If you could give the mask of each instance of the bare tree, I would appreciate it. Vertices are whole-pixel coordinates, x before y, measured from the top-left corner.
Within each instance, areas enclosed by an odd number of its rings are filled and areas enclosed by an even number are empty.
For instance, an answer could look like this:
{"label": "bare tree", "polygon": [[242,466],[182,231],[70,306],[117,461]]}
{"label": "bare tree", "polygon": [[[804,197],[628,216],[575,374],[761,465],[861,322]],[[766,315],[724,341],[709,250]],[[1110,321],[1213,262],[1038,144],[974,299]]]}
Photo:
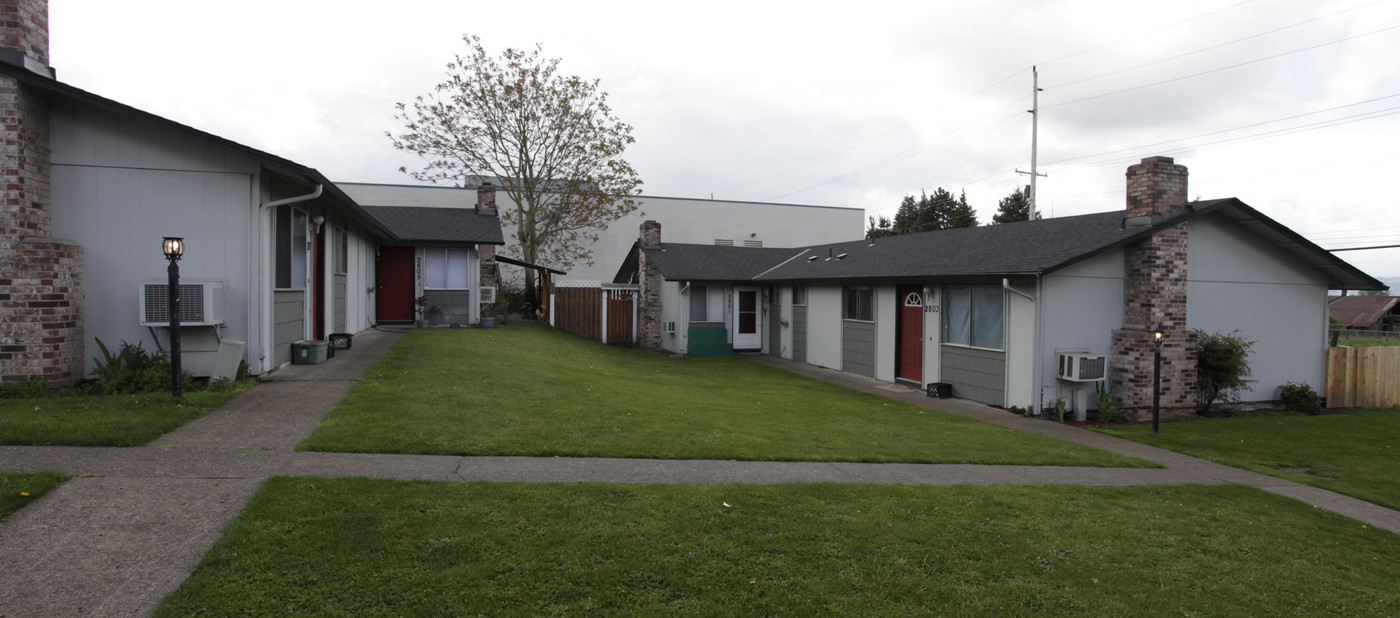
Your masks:
{"label": "bare tree", "polygon": [[[404,123],[405,133],[388,135],[396,149],[416,153],[425,160],[422,170],[399,169],[420,181],[465,186],[491,180],[515,203],[514,208],[501,208],[504,223],[515,225],[514,238],[525,261],[566,268],[579,264],[591,265],[591,246],[605,225],[637,210],[641,181],[632,166],[621,156],[633,140],[630,126],[615,118],[597,81],[558,74],[559,59],[542,58],[539,44],[529,52],[508,47],[497,59],[489,56],[477,36],[463,35],[470,52],[447,63],[447,80],[410,103],[398,103],[395,118]],[[526,270],[526,291],[534,297],[534,270]]]}

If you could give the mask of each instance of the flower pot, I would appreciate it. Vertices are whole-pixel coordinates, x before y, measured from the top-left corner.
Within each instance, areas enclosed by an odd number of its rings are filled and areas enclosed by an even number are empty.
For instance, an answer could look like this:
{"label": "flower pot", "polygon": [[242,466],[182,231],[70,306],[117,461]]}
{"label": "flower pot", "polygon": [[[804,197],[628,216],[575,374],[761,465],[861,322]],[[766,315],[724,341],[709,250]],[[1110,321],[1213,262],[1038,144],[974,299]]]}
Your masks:
{"label": "flower pot", "polygon": [[494,317],[481,317],[481,328],[493,328],[495,319]]}

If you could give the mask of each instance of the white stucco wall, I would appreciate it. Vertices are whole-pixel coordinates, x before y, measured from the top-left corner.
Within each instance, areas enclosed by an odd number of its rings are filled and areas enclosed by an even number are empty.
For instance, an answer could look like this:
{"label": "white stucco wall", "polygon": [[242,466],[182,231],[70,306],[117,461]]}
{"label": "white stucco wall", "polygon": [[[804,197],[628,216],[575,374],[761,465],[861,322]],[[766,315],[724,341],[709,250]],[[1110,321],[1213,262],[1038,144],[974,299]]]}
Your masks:
{"label": "white stucco wall", "polygon": [[[165,282],[167,262],[159,250],[162,236],[184,236],[186,251],[180,265],[182,281],[213,279],[224,280],[226,324],[221,336],[246,341],[256,349],[255,338],[249,336],[249,303],[257,252],[251,241],[251,209],[256,199],[259,164],[223,150],[102,111],[56,101],[51,117],[52,137],[51,189],[53,236],[74,241],[83,246],[85,373],[93,369],[92,358],[100,353],[93,338],[99,337],[113,350],[121,341],[140,342],[150,351],[158,347],[148,328],[140,326],[138,293],[143,282]],[[218,346],[212,327],[182,327],[185,370],[197,375],[208,375]],[[161,347],[168,346],[168,329],[157,329]]]}
{"label": "white stucco wall", "polygon": [[1243,230],[1227,224],[1219,215],[1194,220],[1190,225],[1188,251],[1188,327],[1207,332],[1228,332],[1238,329],[1244,337],[1256,341],[1249,359],[1255,384],[1241,398],[1246,401],[1278,399],[1278,387],[1287,381],[1306,382],[1320,391],[1323,387],[1328,316],[1326,280],[1316,271]]}
{"label": "white stucco wall", "polygon": [[841,347],[842,327],[841,315],[842,299],[842,289],[840,285],[814,284],[808,286],[808,363],[826,368],[841,369],[842,365]]}
{"label": "white stucco wall", "polygon": [[[745,241],[759,241],[766,247],[795,247],[860,239],[864,233],[865,219],[863,209],[853,208],[641,196],[639,210],[620,219],[599,232],[599,239],[593,246],[593,265],[579,264],[569,268],[565,279],[611,281],[638,235],[641,222],[652,219],[662,223],[662,242],[713,244],[716,239],[732,240],[735,246],[743,246]],[[347,183],[336,184],[362,206],[404,206],[474,208],[476,201],[476,190],[428,186]],[[499,250],[502,255],[521,257],[512,238],[513,228],[503,224],[507,245]],[[515,207],[506,193],[498,190],[496,194],[498,207],[503,210]]]}
{"label": "white stucco wall", "polygon": [[928,283],[924,288],[925,309],[923,326],[924,330],[923,355],[923,386],[933,382],[941,381],[942,304],[941,288],[936,283]]}

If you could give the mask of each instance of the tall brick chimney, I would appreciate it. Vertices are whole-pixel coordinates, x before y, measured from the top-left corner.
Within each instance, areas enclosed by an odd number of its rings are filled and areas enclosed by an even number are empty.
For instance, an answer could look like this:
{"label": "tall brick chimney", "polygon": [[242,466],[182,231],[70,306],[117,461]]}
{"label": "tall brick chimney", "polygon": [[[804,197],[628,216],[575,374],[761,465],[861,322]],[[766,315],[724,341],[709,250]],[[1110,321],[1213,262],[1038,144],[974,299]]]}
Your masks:
{"label": "tall brick chimney", "polygon": [[478,214],[485,215],[496,216],[498,213],[496,201],[496,188],[491,182],[487,181],[478,186],[477,193],[477,199],[476,210]]}
{"label": "tall brick chimney", "polygon": [[1127,220],[1149,223],[1141,219],[1168,215],[1187,204],[1187,188],[1188,172],[1185,166],[1175,164],[1171,157],[1158,156],[1146,158],[1127,169]]}
{"label": "tall brick chimney", "polygon": [[[1157,232],[1124,248],[1125,268],[1123,325],[1113,332],[1111,391],[1123,408],[1149,413],[1152,405],[1154,348],[1152,332],[1160,327],[1163,331],[1161,405],[1166,416],[1191,412],[1197,404],[1196,337],[1187,327],[1188,224],[1183,222]],[[1150,157],[1128,168],[1126,226],[1154,225],[1185,209],[1187,192],[1187,169],[1167,157]]]}
{"label": "tall brick chimney", "polygon": [[638,296],[640,300],[638,329],[640,346],[645,349],[658,350],[662,349],[662,337],[663,333],[661,291],[663,281],[658,269],[648,258],[646,248],[655,249],[661,247],[661,224],[653,220],[646,220],[641,224],[637,251],[638,255]]}
{"label": "tall brick chimney", "polygon": [[[70,385],[82,377],[83,359],[82,285],[82,249],[76,244],[51,238],[49,111],[46,96],[10,77],[0,77],[0,139],[4,144],[3,163],[0,167],[0,274],[0,381],[15,382],[37,376],[56,386]],[[0,0],[0,62],[21,67],[48,77],[48,9],[46,0]]]}
{"label": "tall brick chimney", "polygon": [[642,223],[640,227],[640,244],[644,247],[659,247],[661,244],[661,224],[653,220],[647,220]]}

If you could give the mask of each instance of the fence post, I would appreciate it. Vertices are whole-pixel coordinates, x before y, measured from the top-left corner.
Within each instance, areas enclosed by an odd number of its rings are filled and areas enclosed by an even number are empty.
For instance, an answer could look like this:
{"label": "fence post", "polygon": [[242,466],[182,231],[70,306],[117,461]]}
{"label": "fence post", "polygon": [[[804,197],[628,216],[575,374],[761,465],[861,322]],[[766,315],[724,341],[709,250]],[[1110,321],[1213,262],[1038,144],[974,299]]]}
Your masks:
{"label": "fence post", "polygon": [[611,291],[605,288],[600,287],[602,311],[601,320],[601,342],[606,345],[608,342],[608,307]]}

